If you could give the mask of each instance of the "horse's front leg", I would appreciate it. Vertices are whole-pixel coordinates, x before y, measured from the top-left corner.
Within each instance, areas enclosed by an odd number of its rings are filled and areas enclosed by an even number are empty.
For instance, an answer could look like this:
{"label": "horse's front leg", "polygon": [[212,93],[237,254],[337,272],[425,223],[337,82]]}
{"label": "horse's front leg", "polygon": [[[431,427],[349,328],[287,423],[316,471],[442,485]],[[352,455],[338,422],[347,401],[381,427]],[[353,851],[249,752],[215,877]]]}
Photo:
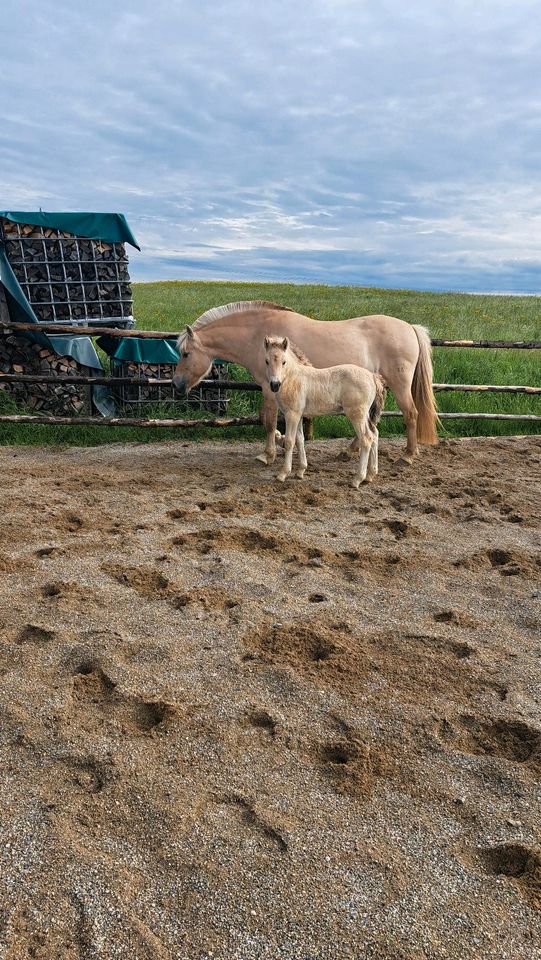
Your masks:
{"label": "horse's front leg", "polygon": [[260,411],[260,419],[266,431],[266,440],[265,449],[263,453],[257,456],[257,460],[265,464],[269,464],[273,463],[276,457],[276,441],[277,433],[278,405],[271,391],[267,388],[263,387],[263,402]]}
{"label": "horse's front leg", "polygon": [[284,482],[287,477],[291,472],[292,468],[292,459],[299,422],[301,418],[300,414],[290,411],[286,415],[286,428],[284,446],[285,451],[284,466],[276,476],[279,481]]}

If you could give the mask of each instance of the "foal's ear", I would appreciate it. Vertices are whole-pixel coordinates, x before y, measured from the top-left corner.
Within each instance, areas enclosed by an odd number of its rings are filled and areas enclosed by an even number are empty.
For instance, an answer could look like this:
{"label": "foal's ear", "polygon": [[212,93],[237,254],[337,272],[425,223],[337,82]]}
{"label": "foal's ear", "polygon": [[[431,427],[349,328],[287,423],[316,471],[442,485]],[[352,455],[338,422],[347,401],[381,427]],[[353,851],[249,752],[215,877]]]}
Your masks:
{"label": "foal's ear", "polygon": [[281,346],[284,351],[285,351],[288,349],[289,343],[288,339],[289,338],[285,337],[282,342]]}
{"label": "foal's ear", "polygon": [[270,337],[266,336],[265,337],[264,341],[265,349],[267,350],[269,349],[270,343]]}

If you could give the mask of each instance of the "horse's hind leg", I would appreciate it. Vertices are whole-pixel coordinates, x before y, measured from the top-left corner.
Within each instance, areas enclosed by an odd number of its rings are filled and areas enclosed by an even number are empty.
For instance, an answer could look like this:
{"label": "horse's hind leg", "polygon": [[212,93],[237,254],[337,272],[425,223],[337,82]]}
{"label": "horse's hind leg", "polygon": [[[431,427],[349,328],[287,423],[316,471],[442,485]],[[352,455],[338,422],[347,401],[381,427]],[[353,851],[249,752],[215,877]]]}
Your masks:
{"label": "horse's hind leg", "polygon": [[417,422],[418,416],[417,409],[413,400],[411,389],[412,377],[401,374],[399,379],[390,384],[397,403],[403,415],[406,424],[407,438],[407,444],[405,453],[402,459],[409,463],[411,463],[418,452],[417,437]]}

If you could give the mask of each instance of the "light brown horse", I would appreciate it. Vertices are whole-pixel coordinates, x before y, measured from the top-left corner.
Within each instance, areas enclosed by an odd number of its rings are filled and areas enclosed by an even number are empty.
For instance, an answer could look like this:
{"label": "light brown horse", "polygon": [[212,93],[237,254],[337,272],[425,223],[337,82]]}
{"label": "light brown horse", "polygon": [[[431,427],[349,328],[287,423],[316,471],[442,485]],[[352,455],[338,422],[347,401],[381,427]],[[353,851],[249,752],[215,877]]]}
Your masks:
{"label": "light brown horse", "polygon": [[378,471],[378,425],[385,399],[385,389],[382,377],[354,364],[345,364],[319,369],[313,367],[299,348],[287,338],[266,336],[264,341],[265,349],[266,378],[285,417],[286,429],[284,446],[285,452],[284,465],[277,475],[279,481],[284,482],[291,472],[293,451],[296,443],[300,463],[295,474],[301,480],[308,466],[304,444],[303,415],[308,417],[344,413],[354,428],[360,450],[359,466],[351,485],[357,490],[363,481],[372,482]]}
{"label": "light brown horse", "polygon": [[[271,331],[274,335],[291,338],[317,369],[350,362],[381,375],[392,391],[405,419],[407,431],[406,461],[410,462],[416,454],[418,442],[432,444],[438,443],[436,427],[438,421],[432,385],[432,366],[430,338],[426,329],[389,316],[376,315],[329,322],[315,320],[273,303],[265,301],[243,301],[209,309],[178,337],[180,358],[173,377],[173,385],[181,392],[190,391],[208,373],[215,357],[245,366],[262,388],[264,401],[260,412],[267,434],[265,452],[257,458],[268,464],[275,460],[278,406],[265,376],[264,337]],[[359,448],[356,437],[348,449],[351,457]]]}

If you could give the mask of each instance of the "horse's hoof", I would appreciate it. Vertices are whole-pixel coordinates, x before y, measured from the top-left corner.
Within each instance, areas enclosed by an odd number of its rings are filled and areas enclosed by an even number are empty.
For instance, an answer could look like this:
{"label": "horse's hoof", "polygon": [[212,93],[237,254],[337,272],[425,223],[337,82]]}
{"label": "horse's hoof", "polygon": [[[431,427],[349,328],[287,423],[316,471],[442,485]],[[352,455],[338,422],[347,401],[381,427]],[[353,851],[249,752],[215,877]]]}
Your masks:
{"label": "horse's hoof", "polygon": [[353,458],[353,454],[348,450],[343,450],[337,455],[337,459],[340,461],[344,461],[348,462]]}
{"label": "horse's hoof", "polygon": [[266,454],[262,452],[262,454],[256,456],[256,460],[266,465],[268,465],[268,459]]}
{"label": "horse's hoof", "polygon": [[414,459],[414,455],[405,453],[406,454],[401,455],[401,456],[398,461],[399,464],[407,465],[411,465],[413,463]]}
{"label": "horse's hoof", "polygon": [[356,479],[354,479],[351,483],[351,487],[357,490],[359,490],[360,486],[360,481]]}
{"label": "horse's hoof", "polygon": [[286,479],[287,474],[277,474],[276,476],[276,480],[283,483]]}
{"label": "horse's hoof", "polygon": [[376,478],[376,474],[367,474],[367,475],[364,480],[364,483],[370,483],[374,482]]}

